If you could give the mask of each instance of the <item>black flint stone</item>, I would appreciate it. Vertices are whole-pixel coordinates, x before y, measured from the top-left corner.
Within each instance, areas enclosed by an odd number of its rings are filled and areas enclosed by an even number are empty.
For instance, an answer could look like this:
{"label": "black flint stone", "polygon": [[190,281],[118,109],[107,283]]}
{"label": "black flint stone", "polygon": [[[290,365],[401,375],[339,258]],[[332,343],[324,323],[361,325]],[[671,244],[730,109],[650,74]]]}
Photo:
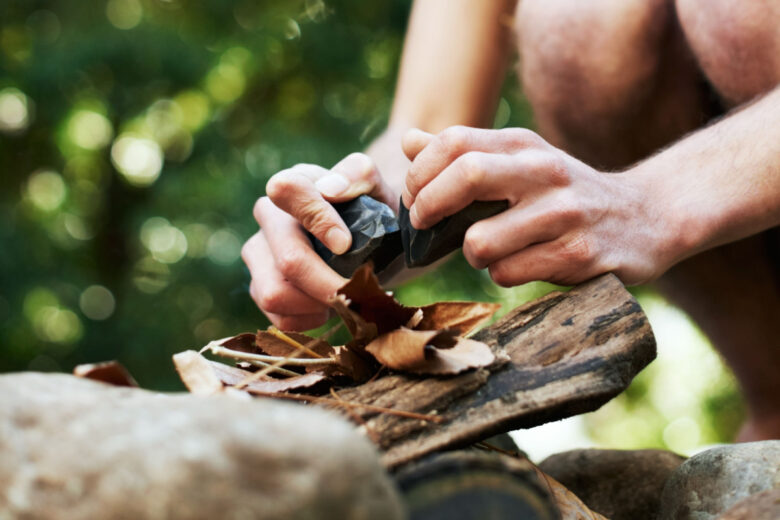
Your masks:
{"label": "black flint stone", "polygon": [[352,247],[343,255],[335,255],[321,242],[312,235],[308,235],[315,250],[318,254],[331,268],[344,277],[350,277],[358,267],[369,261],[373,262],[375,272],[379,274],[391,263],[403,253],[400,232],[397,220],[390,207],[366,195],[362,195],[357,198],[343,203],[337,203],[333,205],[350,230],[352,237]]}
{"label": "black flint stone", "polygon": [[402,243],[407,267],[417,267],[429,265],[439,259],[462,246],[466,231],[472,224],[508,209],[508,200],[500,201],[475,201],[465,208],[457,213],[445,218],[431,228],[420,230],[415,229],[410,223],[408,210],[401,201],[398,219],[401,232]]}
{"label": "black flint stone", "polygon": [[344,277],[350,277],[359,266],[369,261],[373,262],[376,274],[381,273],[402,254],[408,268],[428,265],[461,247],[467,229],[476,222],[505,210],[508,206],[508,201],[476,201],[454,215],[447,217],[431,228],[423,230],[414,229],[410,223],[408,210],[401,201],[398,219],[388,206],[365,195],[347,202],[334,204],[334,207],[347,225],[352,235],[352,245],[349,251],[341,255],[335,255],[321,242],[312,235],[308,235],[316,252],[330,267]]}

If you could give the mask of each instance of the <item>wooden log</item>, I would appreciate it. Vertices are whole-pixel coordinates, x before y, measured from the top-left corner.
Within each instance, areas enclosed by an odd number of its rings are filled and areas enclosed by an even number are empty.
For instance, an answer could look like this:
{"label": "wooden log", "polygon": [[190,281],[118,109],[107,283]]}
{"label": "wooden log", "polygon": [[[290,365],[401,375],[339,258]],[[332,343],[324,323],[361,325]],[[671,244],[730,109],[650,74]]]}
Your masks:
{"label": "wooden log", "polygon": [[366,412],[363,417],[382,451],[384,465],[393,468],[432,452],[464,446],[501,432],[534,426],[597,409],[626,388],[637,373],[655,358],[655,342],[649,323],[637,302],[614,275],[608,273],[565,292],[554,292],[514,310],[494,324],[477,333],[474,338],[485,342],[500,356],[509,357],[508,363],[447,378],[416,377],[411,375],[391,374],[357,387],[340,391],[341,397],[350,401],[422,413],[441,415],[446,419],[440,423]]}

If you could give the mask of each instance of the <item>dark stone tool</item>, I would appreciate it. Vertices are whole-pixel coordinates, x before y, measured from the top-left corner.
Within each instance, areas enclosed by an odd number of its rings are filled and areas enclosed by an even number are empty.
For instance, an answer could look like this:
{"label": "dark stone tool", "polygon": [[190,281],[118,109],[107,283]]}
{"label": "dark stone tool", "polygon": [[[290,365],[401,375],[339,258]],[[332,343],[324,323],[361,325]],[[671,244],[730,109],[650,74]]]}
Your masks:
{"label": "dark stone tool", "polygon": [[388,206],[366,195],[361,196],[348,202],[333,204],[335,208],[348,227],[352,235],[352,247],[343,255],[335,255],[321,242],[310,234],[310,239],[316,252],[330,267],[343,276],[348,277],[361,265],[369,261],[373,262],[376,274],[381,275],[385,271],[395,271],[399,263],[394,261],[403,255],[407,267],[418,267],[428,265],[461,247],[467,229],[476,222],[507,209],[508,201],[476,201],[457,213],[447,217],[431,228],[423,230],[413,228],[409,219],[409,213],[401,201],[398,219]]}
{"label": "dark stone tool", "polygon": [[419,267],[428,265],[443,257],[462,246],[466,231],[470,226],[478,221],[495,215],[508,208],[508,200],[500,201],[475,201],[461,211],[443,219],[431,228],[420,230],[415,229],[410,223],[408,210],[401,201],[398,218],[406,264],[407,267]]}
{"label": "dark stone tool", "polygon": [[352,244],[349,250],[341,255],[335,255],[320,241],[309,233],[309,237],[316,252],[331,268],[344,277],[350,277],[357,268],[368,261],[372,261],[377,274],[381,273],[397,258],[401,256],[403,252],[398,222],[391,208],[384,204],[366,195],[362,195],[352,200],[333,205],[351,232]]}

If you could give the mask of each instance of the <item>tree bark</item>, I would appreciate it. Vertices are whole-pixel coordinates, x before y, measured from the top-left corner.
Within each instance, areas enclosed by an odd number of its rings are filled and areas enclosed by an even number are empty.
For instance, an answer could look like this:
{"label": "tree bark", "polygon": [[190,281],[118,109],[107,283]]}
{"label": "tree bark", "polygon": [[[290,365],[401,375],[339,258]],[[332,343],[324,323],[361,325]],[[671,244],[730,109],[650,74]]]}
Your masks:
{"label": "tree bark", "polygon": [[567,292],[554,292],[514,310],[494,324],[478,332],[473,338],[488,344],[500,358],[509,360],[490,367],[447,378],[426,378],[393,373],[357,387],[341,391],[339,396],[350,401],[441,416],[445,420],[440,423],[381,414],[364,413],[363,418],[383,453],[382,460],[387,467],[395,467],[435,451],[461,447],[499,433],[532,426],[595,410],[625,389],[631,381],[655,356],[655,341],[649,323],[637,302],[614,275],[608,274],[589,281]]}

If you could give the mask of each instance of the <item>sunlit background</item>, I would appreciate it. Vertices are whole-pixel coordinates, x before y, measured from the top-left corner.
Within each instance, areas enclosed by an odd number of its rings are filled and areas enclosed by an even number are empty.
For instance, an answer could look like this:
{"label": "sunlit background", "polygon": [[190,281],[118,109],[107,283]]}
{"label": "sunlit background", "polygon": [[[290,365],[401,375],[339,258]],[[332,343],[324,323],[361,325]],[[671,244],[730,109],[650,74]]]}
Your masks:
{"label": "sunlit background", "polygon": [[[70,371],[76,363],[121,359],[145,388],[181,389],[169,359],[172,353],[222,337],[268,325],[247,295],[248,275],[239,258],[241,245],[256,229],[250,209],[274,171],[302,161],[331,165],[348,153],[364,148],[386,125],[409,2],[398,0],[258,0],[185,2],[181,0],[3,1],[0,9],[0,371]],[[744,411],[732,377],[705,339],[687,317],[647,289],[636,291],[659,339],[659,358],[635,380],[630,389],[598,412],[516,435],[533,458],[564,449],[587,445],[624,448],[663,447],[689,454],[709,444],[731,440]],[[503,302],[503,312],[552,289],[544,283],[503,290],[492,285],[486,274],[472,271],[460,257],[437,274],[398,289],[402,301],[417,304],[443,299],[488,299]],[[531,126],[530,114],[514,78],[509,75],[494,126]]]}

